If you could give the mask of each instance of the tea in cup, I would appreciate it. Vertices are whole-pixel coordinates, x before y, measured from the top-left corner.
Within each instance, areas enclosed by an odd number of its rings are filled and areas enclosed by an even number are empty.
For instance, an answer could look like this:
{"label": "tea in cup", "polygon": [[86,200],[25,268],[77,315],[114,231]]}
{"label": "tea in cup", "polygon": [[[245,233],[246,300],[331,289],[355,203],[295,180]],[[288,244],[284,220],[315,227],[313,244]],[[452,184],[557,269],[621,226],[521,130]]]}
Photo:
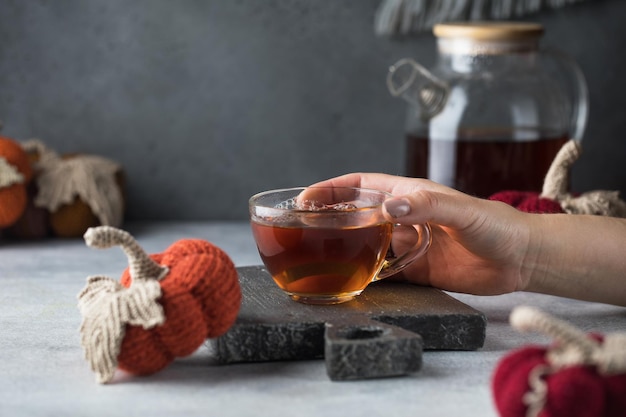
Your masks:
{"label": "tea in cup", "polygon": [[387,259],[395,225],[384,218],[381,204],[392,195],[383,191],[346,187],[299,187],[295,188],[268,191],[257,194],[250,198],[249,207],[252,231],[262,261],[277,285],[294,300],[311,304],[333,304],[349,301],[362,292],[370,283],[392,275],[403,269],[428,250],[431,240],[429,224],[416,225],[419,237],[413,248],[397,258]]}

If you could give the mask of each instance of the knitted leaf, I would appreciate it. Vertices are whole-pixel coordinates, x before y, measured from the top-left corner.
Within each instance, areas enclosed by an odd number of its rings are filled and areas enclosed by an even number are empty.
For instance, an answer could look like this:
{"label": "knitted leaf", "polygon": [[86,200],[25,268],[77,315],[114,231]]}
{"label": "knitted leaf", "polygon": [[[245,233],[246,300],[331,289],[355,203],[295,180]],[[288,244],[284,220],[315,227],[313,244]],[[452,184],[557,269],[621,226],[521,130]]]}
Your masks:
{"label": "knitted leaf", "polygon": [[4,158],[0,156],[0,189],[10,186],[14,184],[20,184],[24,182],[24,176],[12,165]]}
{"label": "knitted leaf", "polygon": [[120,226],[123,220],[123,197],[115,178],[116,173],[120,170],[120,166],[114,162],[102,157],[90,155],[81,155],[66,159],[57,158],[53,155],[40,163],[41,171],[37,179],[40,190],[35,200],[36,205],[54,212],[63,205],[72,203],[77,196],[88,205],[103,225]]}
{"label": "knitted leaf", "polygon": [[83,319],[80,329],[81,337],[81,343],[85,352],[85,357],[96,374],[96,378],[99,383],[109,382],[113,377],[117,364],[121,346],[125,333],[126,325],[140,326],[146,329],[163,324],[165,320],[165,315],[162,307],[157,301],[161,296],[161,286],[157,280],[141,280],[133,283],[132,287],[126,288],[117,281],[107,277],[99,276],[88,277],[88,284],[79,295],[79,306]]}

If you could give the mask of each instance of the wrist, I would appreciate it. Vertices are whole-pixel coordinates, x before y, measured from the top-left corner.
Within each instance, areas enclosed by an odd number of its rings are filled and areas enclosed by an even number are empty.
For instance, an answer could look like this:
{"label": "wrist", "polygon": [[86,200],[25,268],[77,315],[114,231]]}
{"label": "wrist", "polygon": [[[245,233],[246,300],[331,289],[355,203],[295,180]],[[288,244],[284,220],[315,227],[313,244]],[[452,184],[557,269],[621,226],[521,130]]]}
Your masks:
{"label": "wrist", "polygon": [[558,214],[542,214],[535,217],[531,223],[531,236],[528,251],[523,268],[527,278],[520,290],[554,295],[575,299],[626,305],[626,287],[623,277],[626,270],[626,257],[623,249],[626,243],[626,221],[622,219],[588,215]]}

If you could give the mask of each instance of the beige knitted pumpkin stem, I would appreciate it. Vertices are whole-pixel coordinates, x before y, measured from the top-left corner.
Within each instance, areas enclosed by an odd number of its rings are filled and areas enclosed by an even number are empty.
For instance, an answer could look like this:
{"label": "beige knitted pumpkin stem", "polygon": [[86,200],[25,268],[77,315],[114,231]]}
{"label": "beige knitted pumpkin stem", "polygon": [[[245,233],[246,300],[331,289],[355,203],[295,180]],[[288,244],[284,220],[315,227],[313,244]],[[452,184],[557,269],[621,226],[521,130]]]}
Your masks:
{"label": "beige knitted pumpkin stem", "polygon": [[129,264],[129,271],[133,282],[137,280],[155,279],[160,280],[168,274],[169,270],[168,268],[157,263],[151,258],[128,232],[109,226],[100,226],[89,228],[84,235],[84,240],[88,246],[102,249],[120,245],[127,256]]}
{"label": "beige knitted pumpkin stem", "polygon": [[568,140],[561,148],[555,157],[546,175],[541,193],[541,197],[559,201],[568,194],[569,178],[569,172],[572,165],[580,156],[582,152],[581,144],[575,140]]}
{"label": "beige knitted pumpkin stem", "polygon": [[47,147],[44,142],[39,139],[34,138],[23,142],[21,145],[23,149],[27,152],[32,153],[37,153],[39,156],[39,160],[35,164],[36,167],[47,162],[52,159],[56,160],[60,160],[60,157],[52,150]]}
{"label": "beige knitted pumpkin stem", "polygon": [[589,337],[586,333],[561,320],[555,318],[531,307],[521,306],[514,309],[510,317],[510,324],[519,331],[537,331],[552,337],[558,341],[556,347],[549,349],[547,359],[555,369],[576,365],[586,365],[595,366],[600,373],[607,375],[626,373],[626,333],[614,333],[606,335],[602,343]]}
{"label": "beige knitted pumpkin stem", "polygon": [[563,321],[557,319],[531,307],[522,306],[514,309],[510,316],[510,322],[513,327],[520,331],[526,332],[531,331],[536,331],[553,338],[564,344],[575,346],[579,349],[586,355],[590,356],[593,351],[598,348],[599,343],[589,338],[586,333]]}

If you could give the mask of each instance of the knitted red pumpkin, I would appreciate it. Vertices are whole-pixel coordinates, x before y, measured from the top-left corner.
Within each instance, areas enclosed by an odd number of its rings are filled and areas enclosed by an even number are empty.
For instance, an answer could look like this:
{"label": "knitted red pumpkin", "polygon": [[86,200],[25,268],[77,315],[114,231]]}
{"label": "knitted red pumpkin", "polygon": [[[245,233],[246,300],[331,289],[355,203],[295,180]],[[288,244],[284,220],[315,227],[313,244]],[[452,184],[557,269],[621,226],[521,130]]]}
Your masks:
{"label": "knitted red pumpkin", "polygon": [[626,334],[613,334],[605,336],[587,335],[567,324],[528,307],[519,307],[511,315],[511,325],[521,330],[540,330],[556,338],[556,343],[551,346],[528,346],[510,353],[501,360],[496,369],[492,383],[495,403],[501,417],[614,417],[623,416],[626,411]]}
{"label": "knitted red pumpkin", "polygon": [[12,225],[20,218],[26,208],[28,199],[27,197],[26,184],[32,179],[32,171],[28,157],[26,153],[17,142],[9,138],[0,136],[0,228],[4,228]]}
{"label": "knitted red pumpkin", "polygon": [[489,197],[488,200],[500,201],[508,204],[518,209],[518,210],[530,213],[565,213],[560,204],[560,203],[550,198],[542,197],[540,193],[534,192],[528,192],[507,190],[496,193]]}
{"label": "knitted red pumpkin", "polygon": [[577,194],[568,193],[569,185],[569,171],[573,163],[578,159],[582,152],[581,142],[570,140],[564,144],[555,157],[545,177],[541,193],[515,190],[507,190],[496,193],[489,197],[490,200],[502,201],[524,212],[537,213],[557,213],[601,215],[616,217],[626,217],[626,202],[621,199],[618,191],[598,190]]}
{"label": "knitted red pumpkin", "polygon": [[191,354],[208,338],[214,338],[226,332],[235,321],[240,306],[241,296],[237,271],[229,257],[222,250],[210,243],[199,239],[185,239],[176,242],[162,253],[148,256],[129,233],[106,225],[88,229],[84,237],[89,246],[100,248],[121,245],[128,257],[130,267],[122,273],[121,283],[106,277],[90,277],[87,286],[79,295],[79,306],[83,315],[83,323],[81,327],[82,343],[87,357],[100,382],[107,382],[112,378],[116,366],[133,374],[144,375],[153,373],[164,368],[176,358]]}

